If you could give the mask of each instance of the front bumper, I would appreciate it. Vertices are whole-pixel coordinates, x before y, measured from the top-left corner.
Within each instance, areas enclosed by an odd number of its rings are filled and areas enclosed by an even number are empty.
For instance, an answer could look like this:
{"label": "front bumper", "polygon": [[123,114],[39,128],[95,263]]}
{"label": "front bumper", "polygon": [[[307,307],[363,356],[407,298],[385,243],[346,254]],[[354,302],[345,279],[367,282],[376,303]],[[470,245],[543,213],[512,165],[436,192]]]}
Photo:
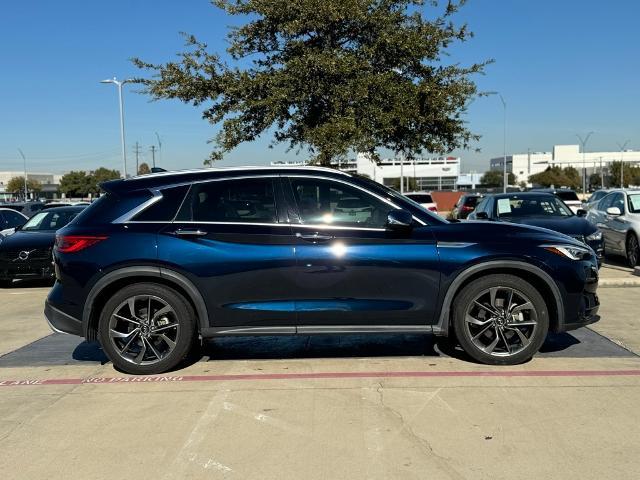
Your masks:
{"label": "front bumper", "polygon": [[50,259],[45,261],[20,262],[6,261],[0,262],[0,280],[38,279],[54,279],[54,269]]}
{"label": "front bumper", "polygon": [[45,318],[50,327],[54,332],[71,334],[79,336],[83,335],[82,322],[54,307],[46,299],[44,311]]}
{"label": "front bumper", "polygon": [[598,322],[600,319],[598,312],[600,304],[597,292],[599,277],[598,269],[593,262],[585,262],[582,266],[582,276],[581,280],[583,283],[582,291],[571,296],[572,300],[571,305],[565,304],[565,321],[562,327],[562,331],[567,331],[576,329]]}

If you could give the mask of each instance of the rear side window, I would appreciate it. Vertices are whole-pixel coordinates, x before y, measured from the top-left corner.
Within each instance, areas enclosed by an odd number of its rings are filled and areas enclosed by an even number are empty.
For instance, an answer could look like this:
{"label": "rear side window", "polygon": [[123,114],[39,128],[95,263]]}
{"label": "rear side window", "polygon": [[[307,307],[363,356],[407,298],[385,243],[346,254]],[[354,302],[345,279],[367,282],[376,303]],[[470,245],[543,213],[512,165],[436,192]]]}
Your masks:
{"label": "rear side window", "polygon": [[110,193],[103,195],[95,201],[88,207],[79,214],[74,223],[75,225],[82,226],[102,225],[111,222],[128,213],[152,197],[151,191],[145,190],[139,190],[120,197]]}
{"label": "rear side window", "polygon": [[557,191],[556,194],[557,197],[564,201],[579,201],[579,199],[576,193],[572,191]]}
{"label": "rear side window", "polygon": [[257,178],[253,179],[225,180],[193,184],[177,216],[176,221],[250,223],[277,223],[277,217],[273,183],[272,178]]}
{"label": "rear side window", "polygon": [[408,194],[407,197],[419,203],[434,203],[430,194]]}
{"label": "rear side window", "polygon": [[481,198],[482,197],[467,197],[465,200],[464,204],[471,207],[476,206],[476,205]]}
{"label": "rear side window", "polygon": [[188,185],[183,185],[164,189],[160,191],[162,198],[154,203],[132,219],[136,221],[161,221],[170,222],[175,216],[188,190]]}

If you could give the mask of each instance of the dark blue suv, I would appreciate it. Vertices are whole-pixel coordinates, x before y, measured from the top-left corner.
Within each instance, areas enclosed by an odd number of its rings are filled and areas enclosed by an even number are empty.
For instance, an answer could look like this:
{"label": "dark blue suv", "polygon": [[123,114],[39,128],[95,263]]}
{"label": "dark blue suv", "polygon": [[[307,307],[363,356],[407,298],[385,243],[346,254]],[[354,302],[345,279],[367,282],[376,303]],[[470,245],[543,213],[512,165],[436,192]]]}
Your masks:
{"label": "dark blue suv", "polygon": [[596,256],[588,246],[567,236],[541,228],[483,222],[450,223],[394,191],[372,181],[329,169],[305,167],[279,168],[212,169],[155,174],[103,183],[104,195],[58,233],[54,254],[57,281],[46,301],[45,314],[53,329],[99,340],[114,365],[125,372],[142,374],[159,373],[176,367],[203,338],[224,335],[337,334],[395,332],[427,332],[454,338],[474,360],[491,364],[516,364],[532,358],[550,331],[567,331],[598,321],[598,273]]}

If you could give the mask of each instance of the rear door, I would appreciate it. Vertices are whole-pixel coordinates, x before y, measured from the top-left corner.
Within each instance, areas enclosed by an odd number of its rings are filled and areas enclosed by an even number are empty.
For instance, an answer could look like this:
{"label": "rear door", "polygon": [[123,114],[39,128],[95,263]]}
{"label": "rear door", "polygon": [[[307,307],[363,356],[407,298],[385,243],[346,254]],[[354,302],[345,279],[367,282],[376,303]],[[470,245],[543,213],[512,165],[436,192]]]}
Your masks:
{"label": "rear door", "polygon": [[[292,222],[292,231],[297,240],[296,249],[297,273],[294,295],[301,333],[336,329],[340,331],[361,331],[368,327],[380,332],[386,326],[423,328],[432,323],[439,286],[438,258],[435,240],[429,226],[424,226],[417,222],[414,229],[406,234],[392,233],[385,228],[388,212],[396,208],[390,201],[346,181],[310,176],[290,176],[287,194],[289,201],[295,204],[295,213]],[[357,209],[339,208],[345,204],[358,205]]]}
{"label": "rear door", "polygon": [[211,326],[222,329],[243,327],[248,331],[264,332],[279,328],[284,332],[295,333],[295,306],[290,296],[294,286],[295,263],[294,254],[294,241],[282,202],[282,190],[278,176],[247,176],[206,181],[192,185],[175,219],[159,236],[159,253],[161,260],[188,276],[203,294],[209,313]]}

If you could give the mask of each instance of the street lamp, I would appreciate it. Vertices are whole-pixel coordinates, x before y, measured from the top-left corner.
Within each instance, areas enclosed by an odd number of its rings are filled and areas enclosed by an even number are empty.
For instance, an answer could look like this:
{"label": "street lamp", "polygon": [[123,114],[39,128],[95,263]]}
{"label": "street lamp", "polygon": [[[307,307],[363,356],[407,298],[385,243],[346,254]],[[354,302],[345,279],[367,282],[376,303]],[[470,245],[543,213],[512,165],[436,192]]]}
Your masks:
{"label": "street lamp", "polygon": [[578,134],[576,135],[580,141],[582,145],[583,161],[582,175],[583,179],[583,194],[586,194],[586,187],[587,183],[586,178],[586,145],[590,137],[594,132],[590,131],[584,138]]}
{"label": "street lamp", "polygon": [[629,142],[629,139],[622,144],[618,142],[616,142],[619,148],[620,148],[621,158],[621,181],[620,188],[624,188],[624,166],[623,159],[624,151]]}
{"label": "street lamp", "polygon": [[504,114],[503,137],[503,193],[506,193],[507,189],[508,179],[507,167],[506,152],[506,140],[507,118],[507,105],[502,95],[498,94],[501,101],[503,105]]}
{"label": "street lamp", "polygon": [[110,83],[116,85],[118,89],[119,106],[120,114],[121,145],[121,151],[123,163],[123,178],[127,178],[126,152],[125,143],[124,116],[123,103],[122,88],[124,84],[131,82],[131,79],[126,79],[122,81],[118,81],[115,76],[113,79],[109,79],[103,80],[99,83]]}

